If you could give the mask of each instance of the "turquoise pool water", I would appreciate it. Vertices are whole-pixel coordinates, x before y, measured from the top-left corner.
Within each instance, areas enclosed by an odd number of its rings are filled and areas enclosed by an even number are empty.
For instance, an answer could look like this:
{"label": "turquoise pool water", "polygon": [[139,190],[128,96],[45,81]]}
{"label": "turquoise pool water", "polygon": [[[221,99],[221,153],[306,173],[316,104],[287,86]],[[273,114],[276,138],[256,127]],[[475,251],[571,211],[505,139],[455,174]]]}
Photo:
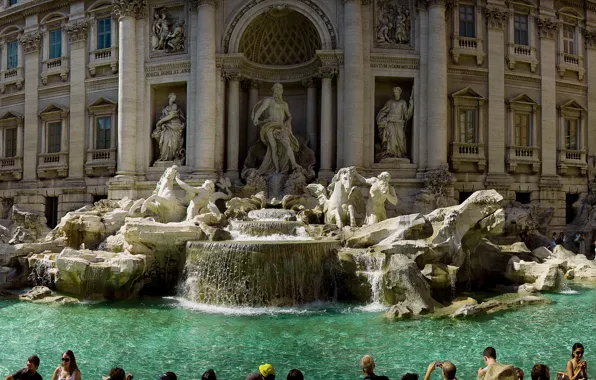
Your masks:
{"label": "turquoise pool water", "polygon": [[14,301],[0,301],[0,378],[24,366],[28,355],[37,352],[41,359],[40,371],[44,379],[49,379],[64,350],[71,349],[75,352],[84,379],[100,379],[112,366],[121,366],[134,373],[136,379],[154,379],[165,370],[173,370],[183,379],[198,379],[206,368],[215,368],[219,379],[242,379],[262,362],[273,362],[281,380],[294,367],[302,369],[308,379],[356,379],[360,377],[358,362],[362,354],[371,353],[377,361],[377,372],[398,380],[408,370],[422,374],[431,360],[450,360],[457,364],[458,379],[473,379],[482,362],[481,351],[489,344],[496,348],[500,360],[523,368],[529,378],[529,371],[534,362],[543,362],[551,366],[551,373],[563,369],[570,355],[570,347],[576,340],[584,343],[590,376],[595,376],[596,356],[596,290],[580,290],[579,294],[549,296],[557,303],[553,305],[535,306],[486,318],[462,321],[425,319],[397,322],[387,322],[380,312],[368,312],[358,308],[334,305],[313,306],[305,309],[259,310],[219,310],[218,314],[175,299],[145,300],[133,303],[93,304],[78,306],[46,306]]}

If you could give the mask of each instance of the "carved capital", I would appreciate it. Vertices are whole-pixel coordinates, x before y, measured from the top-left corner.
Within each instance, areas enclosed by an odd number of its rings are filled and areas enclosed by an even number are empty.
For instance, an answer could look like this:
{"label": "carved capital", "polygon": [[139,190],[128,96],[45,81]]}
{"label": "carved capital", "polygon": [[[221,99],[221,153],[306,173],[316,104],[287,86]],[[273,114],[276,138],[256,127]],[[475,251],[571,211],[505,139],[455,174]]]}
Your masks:
{"label": "carved capital", "polygon": [[555,39],[560,25],[558,21],[547,17],[537,17],[536,21],[538,26],[539,36],[540,38],[549,39]]}
{"label": "carved capital", "polygon": [[430,4],[430,0],[416,0],[416,7],[419,9],[424,10],[428,9],[428,8]]}
{"label": "carved capital", "polygon": [[78,21],[67,24],[64,29],[68,33],[69,41],[72,42],[86,41],[88,34],[87,32],[89,24],[87,20]]}
{"label": "carved capital", "polygon": [[29,33],[21,36],[20,41],[23,47],[24,54],[39,52],[41,40],[41,36],[38,32]]}
{"label": "carved capital", "polygon": [[484,11],[487,24],[488,28],[502,29],[506,29],[507,23],[509,16],[509,12],[501,9],[490,7],[485,7]]}
{"label": "carved capital", "polygon": [[596,29],[587,27],[583,27],[583,31],[586,43],[586,46],[590,49],[596,49]]}
{"label": "carved capital", "polygon": [[216,0],[190,0],[191,5],[193,9],[198,9],[198,7],[205,5],[209,5],[214,7],[215,9],[218,5],[218,1]]}
{"label": "carved capital", "polygon": [[145,15],[146,4],[147,6],[146,0],[112,0],[112,12],[118,19],[122,17],[133,17],[137,19],[142,19]]}
{"label": "carved capital", "polygon": [[324,67],[320,67],[318,72],[318,76],[321,78],[332,78],[336,76],[338,72],[337,68],[335,67],[328,66]]}
{"label": "carved capital", "polygon": [[441,6],[445,7],[447,5],[447,1],[445,0],[429,0],[428,2],[428,6],[430,7],[437,6]]}
{"label": "carved capital", "polygon": [[222,78],[227,81],[240,81],[242,78],[241,74],[239,72],[233,71],[223,71],[222,74]]}
{"label": "carved capital", "polygon": [[307,88],[311,87],[315,87],[314,83],[315,84],[313,79],[312,78],[302,79],[302,85]]}

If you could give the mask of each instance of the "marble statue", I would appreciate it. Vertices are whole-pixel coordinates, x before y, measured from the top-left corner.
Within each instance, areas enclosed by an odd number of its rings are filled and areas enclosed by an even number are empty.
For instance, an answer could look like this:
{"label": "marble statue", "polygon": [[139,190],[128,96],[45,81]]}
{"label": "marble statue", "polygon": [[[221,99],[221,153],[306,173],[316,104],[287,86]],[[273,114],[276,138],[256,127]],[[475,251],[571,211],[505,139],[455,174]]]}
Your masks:
{"label": "marble statue", "polygon": [[289,110],[288,104],[282,99],[283,87],[281,84],[277,83],[272,86],[273,96],[267,97],[256,104],[252,113],[252,121],[256,126],[260,127],[260,140],[268,147],[262,163],[258,171],[260,175],[267,175],[277,173],[281,173],[285,174],[299,167],[296,162],[295,155],[299,148],[299,142],[293,134],[291,125],[292,117]]}
{"label": "marble statue", "polygon": [[159,148],[159,157],[157,161],[182,161],[184,158],[184,139],[183,135],[185,127],[185,118],[183,112],[176,103],[176,93],[170,93],[168,97],[169,101],[168,105],[162,111],[162,113],[151,136],[157,140]]}
{"label": "marble statue", "polygon": [[370,225],[387,219],[385,203],[387,201],[394,205],[397,204],[397,196],[394,188],[390,184],[391,175],[387,172],[382,172],[376,177],[365,179],[365,182],[370,185],[369,194],[366,205],[366,218],[364,224],[366,225]]}
{"label": "marble statue", "polygon": [[306,187],[318,200],[323,209],[326,224],[335,224],[338,228],[342,228],[348,224],[352,227],[357,227],[356,218],[357,210],[361,209],[364,204],[362,194],[356,185],[354,186],[355,181],[362,178],[356,171],[355,167],[349,167],[341,169],[336,173],[327,189],[322,184],[309,184]]}
{"label": "marble statue", "polygon": [[409,103],[400,98],[402,91],[400,87],[394,87],[393,92],[396,99],[389,100],[377,115],[378,131],[379,137],[381,141],[381,150],[380,154],[381,158],[396,157],[396,158],[407,157],[407,142],[405,130],[407,121],[412,117],[414,107],[413,90]]}
{"label": "marble statue", "polygon": [[218,186],[226,191],[226,193],[216,192],[216,186],[214,182],[210,180],[206,180],[201,187],[194,187],[184,182],[177,175],[176,182],[186,193],[183,203],[188,204],[186,218],[186,222],[195,222],[199,221],[206,222],[205,214],[212,214],[208,216],[216,217],[222,214],[218,208],[215,202],[219,199],[227,200],[232,198],[232,193],[230,189],[231,183],[228,178],[222,179],[218,182]]}
{"label": "marble statue", "polygon": [[152,195],[145,199],[136,200],[129,210],[129,215],[133,217],[140,207],[140,213],[145,216],[149,216],[148,211],[158,217],[158,221],[162,223],[179,222],[185,217],[186,208],[182,201],[178,199],[174,192],[174,181],[178,175],[177,165],[174,165],[166,169],[158,182]]}
{"label": "marble statue", "polygon": [[176,25],[174,29],[170,32],[170,24],[168,20],[165,8],[160,9],[162,10],[155,10],[151,28],[151,45],[153,51],[165,51],[169,52],[178,51],[185,51],[185,46],[184,41],[185,35],[183,27],[184,25],[184,21],[179,21]]}

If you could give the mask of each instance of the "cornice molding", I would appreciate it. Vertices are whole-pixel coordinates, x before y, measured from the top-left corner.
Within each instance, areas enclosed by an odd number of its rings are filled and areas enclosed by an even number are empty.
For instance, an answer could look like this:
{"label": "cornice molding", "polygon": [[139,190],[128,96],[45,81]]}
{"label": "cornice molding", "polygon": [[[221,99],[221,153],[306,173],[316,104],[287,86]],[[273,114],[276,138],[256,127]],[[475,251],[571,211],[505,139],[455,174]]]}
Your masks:
{"label": "cornice molding", "polygon": [[370,59],[370,68],[387,69],[407,69],[418,70],[420,67],[420,60],[418,56],[395,56],[379,55],[371,54]]}

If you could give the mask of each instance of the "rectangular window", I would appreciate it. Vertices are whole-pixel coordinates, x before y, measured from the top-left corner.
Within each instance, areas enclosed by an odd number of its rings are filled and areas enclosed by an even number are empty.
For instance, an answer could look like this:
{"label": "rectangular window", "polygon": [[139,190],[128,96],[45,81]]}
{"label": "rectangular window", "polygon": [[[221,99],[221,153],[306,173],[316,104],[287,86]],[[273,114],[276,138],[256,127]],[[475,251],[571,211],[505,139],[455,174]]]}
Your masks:
{"label": "rectangular window", "polygon": [[460,111],[459,119],[460,125],[460,143],[466,143],[471,144],[476,143],[476,109],[465,109]]}
{"label": "rectangular window", "polygon": [[106,49],[111,47],[111,18],[107,17],[109,18],[105,18],[97,20],[97,25],[98,29],[97,36],[97,49]]}
{"label": "rectangular window", "polygon": [[15,5],[18,3],[18,0],[9,0],[9,4],[10,6]]}
{"label": "rectangular window", "polygon": [[111,117],[100,117],[96,119],[96,140],[95,149],[111,149]]}
{"label": "rectangular window", "polygon": [[566,149],[571,150],[578,150],[578,136],[579,138],[578,131],[578,119],[565,119],[565,145]]}
{"label": "rectangular window", "polygon": [[475,27],[474,6],[467,5],[459,6],[459,35],[463,37],[467,37],[474,38],[476,37],[475,31]]}
{"label": "rectangular window", "polygon": [[529,131],[530,131],[529,125],[530,115],[526,113],[515,113],[515,146],[530,146],[530,135]]}
{"label": "rectangular window", "polygon": [[514,43],[518,45],[522,45],[529,46],[528,35],[528,15],[514,14]]}
{"label": "rectangular window", "polygon": [[13,69],[18,67],[18,41],[14,40],[16,41],[9,42],[7,45],[7,69]]}
{"label": "rectangular window", "polygon": [[564,53],[574,55],[576,55],[575,40],[575,26],[565,25],[563,28],[563,43]]}
{"label": "rectangular window", "polygon": [[59,28],[58,30],[54,30],[49,32],[49,59],[53,59],[58,58],[62,56],[62,49],[61,51],[62,43],[62,32]]}
{"label": "rectangular window", "polygon": [[61,122],[47,123],[48,137],[48,146],[47,153],[56,153],[61,151],[61,134],[62,130],[61,126]]}
{"label": "rectangular window", "polygon": [[11,128],[5,130],[5,155],[3,155],[7,158],[11,157],[15,157],[17,154],[17,128]]}

